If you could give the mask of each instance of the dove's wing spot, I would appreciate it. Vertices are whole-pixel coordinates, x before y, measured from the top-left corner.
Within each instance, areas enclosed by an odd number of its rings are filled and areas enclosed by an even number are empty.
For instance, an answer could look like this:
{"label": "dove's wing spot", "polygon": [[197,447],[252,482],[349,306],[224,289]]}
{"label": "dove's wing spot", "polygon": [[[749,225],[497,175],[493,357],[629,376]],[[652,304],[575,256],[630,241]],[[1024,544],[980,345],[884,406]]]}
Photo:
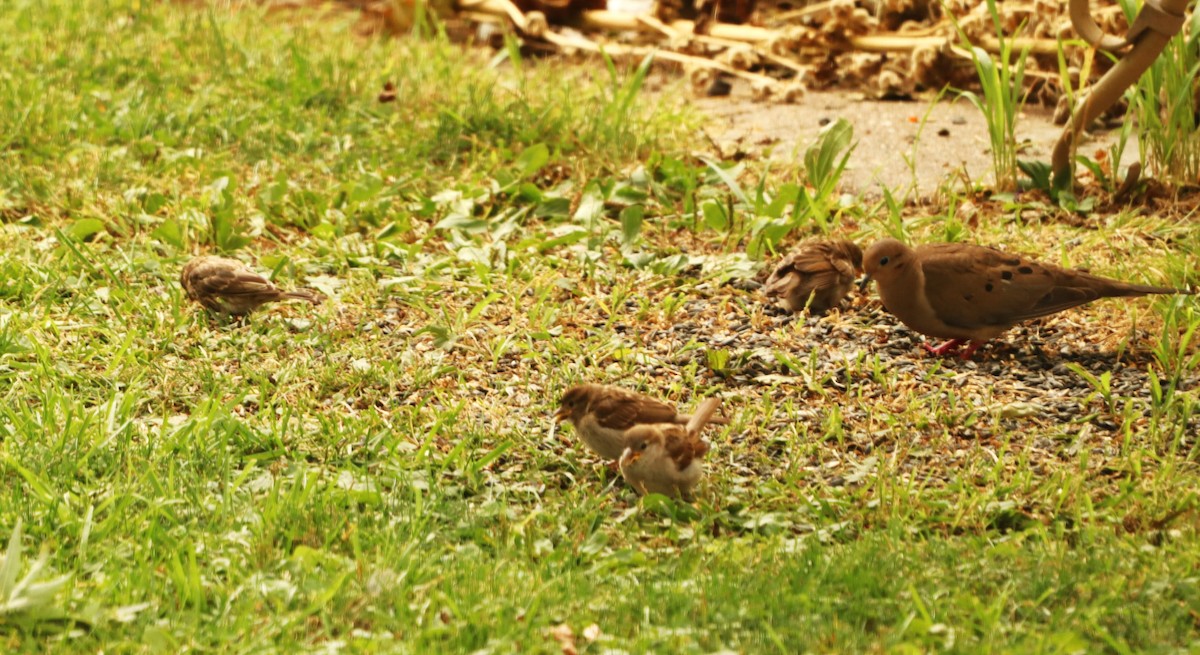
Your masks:
{"label": "dove's wing spot", "polygon": [[1002,279],[1007,281],[1013,279],[1014,275],[1011,271],[1002,271],[1001,275]]}

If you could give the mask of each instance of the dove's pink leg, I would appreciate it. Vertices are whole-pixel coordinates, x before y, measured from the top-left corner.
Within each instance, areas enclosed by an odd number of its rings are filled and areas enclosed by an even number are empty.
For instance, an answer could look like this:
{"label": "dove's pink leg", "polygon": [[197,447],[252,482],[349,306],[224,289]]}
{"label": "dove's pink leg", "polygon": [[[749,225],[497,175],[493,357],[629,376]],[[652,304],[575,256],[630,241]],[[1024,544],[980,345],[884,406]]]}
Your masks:
{"label": "dove's pink leg", "polygon": [[923,346],[929,353],[939,356],[943,356],[967,343],[967,340],[957,339],[952,339],[936,347],[932,347],[928,343],[924,343]]}
{"label": "dove's pink leg", "polygon": [[975,352],[982,346],[984,342],[978,341],[969,341],[966,347],[959,353],[959,357],[964,361],[970,359]]}
{"label": "dove's pink leg", "polygon": [[927,343],[923,345],[926,350],[932,354],[939,356],[943,356],[965,345],[959,356],[962,360],[968,360],[985,342],[961,339],[952,339],[936,347],[929,346]]}

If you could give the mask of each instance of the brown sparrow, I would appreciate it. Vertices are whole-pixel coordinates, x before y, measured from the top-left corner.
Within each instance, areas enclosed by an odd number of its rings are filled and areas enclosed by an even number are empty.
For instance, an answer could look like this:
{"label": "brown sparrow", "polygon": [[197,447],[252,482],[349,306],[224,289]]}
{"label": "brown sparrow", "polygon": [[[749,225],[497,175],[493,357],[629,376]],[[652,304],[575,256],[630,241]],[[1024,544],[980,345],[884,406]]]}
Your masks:
{"label": "brown sparrow", "polygon": [[[675,407],[639,393],[608,385],[583,384],[572,387],[564,393],[555,417],[556,422],[568,421],[573,424],[580,437],[589,448],[605,459],[614,460],[620,458],[626,447],[626,432],[636,426],[644,424],[685,424],[693,417],[678,413]],[[713,423],[723,424],[728,422],[726,418],[716,417],[709,420]]]}
{"label": "brown sparrow", "polygon": [[800,312],[807,306],[812,314],[821,314],[838,305],[851,289],[855,279],[862,269],[863,256],[860,247],[848,240],[811,240],[803,243],[780,261],[763,286],[764,293],[770,298],[779,299],[791,312]]}
{"label": "brown sparrow", "polygon": [[282,291],[269,280],[236,260],[212,256],[201,256],[191,260],[182,269],[180,283],[190,299],[198,302],[209,310],[233,316],[244,316],[266,303],[286,299],[301,299],[318,305],[320,300],[314,292],[308,290]]}
{"label": "brown sparrow", "polygon": [[703,476],[702,456],[709,450],[709,445],[698,437],[700,432],[720,403],[718,398],[709,398],[702,402],[695,414],[685,427],[672,423],[634,426],[626,434],[626,447],[619,461],[620,470],[625,480],[641,494],[655,493],[688,499],[693,489]]}

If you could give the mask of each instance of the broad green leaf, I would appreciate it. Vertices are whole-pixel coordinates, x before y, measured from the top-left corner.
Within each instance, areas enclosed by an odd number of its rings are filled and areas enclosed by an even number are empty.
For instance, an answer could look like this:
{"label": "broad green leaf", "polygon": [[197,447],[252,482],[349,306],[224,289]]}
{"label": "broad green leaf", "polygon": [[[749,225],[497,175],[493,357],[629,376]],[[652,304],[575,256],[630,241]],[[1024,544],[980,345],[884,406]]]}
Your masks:
{"label": "broad green leaf", "polygon": [[68,230],[68,234],[77,240],[83,241],[104,230],[105,226],[104,222],[98,219],[90,218],[86,218],[75,221]]}
{"label": "broad green leaf", "polygon": [[448,215],[435,225],[435,229],[453,229],[462,230],[470,232],[478,232],[486,229],[488,224],[487,221],[477,218],[459,213],[453,213]]}
{"label": "broad green leaf", "polygon": [[532,183],[525,182],[518,185],[516,192],[517,197],[524,202],[531,203],[536,203],[541,202],[544,196],[542,190]]}
{"label": "broad green leaf", "polygon": [[727,169],[720,164],[722,163],[703,157],[699,158],[706,163],[709,168],[730,190],[739,201],[745,205],[749,205],[750,201],[737,181],[737,176],[741,174],[743,166],[739,164],[731,168]]}
{"label": "broad green leaf", "polygon": [[[822,128],[816,141],[805,153],[805,167],[809,182],[822,194],[832,190],[850,153],[845,151],[850,148],[853,137],[853,126],[842,117]],[[842,155],[842,166],[837,162]]]}
{"label": "broad green leaf", "polygon": [[528,177],[536,173],[549,162],[550,155],[548,146],[543,143],[539,143],[525,149],[517,158],[514,163],[518,172],[521,177]]}
{"label": "broad green leaf", "polygon": [[627,246],[631,244],[636,240],[640,233],[645,213],[645,208],[641,205],[630,205],[621,211],[620,218],[622,229],[622,243]]}
{"label": "broad green leaf", "polygon": [[701,208],[705,223],[709,227],[715,230],[720,231],[725,230],[729,222],[724,206],[718,202],[713,200],[709,200],[702,203]]}
{"label": "broad green leaf", "polygon": [[307,230],[311,235],[318,238],[327,239],[334,238],[337,234],[337,230],[334,225],[327,222],[323,222]]}
{"label": "broad green leaf", "polygon": [[163,194],[155,192],[147,195],[143,201],[143,211],[148,214],[154,214],[167,203],[167,198]]}
{"label": "broad green leaf", "polygon": [[786,183],[778,189],[768,205],[764,208],[762,213],[767,216],[775,219],[782,218],[787,208],[795,202],[800,192],[799,186],[793,183]]}
{"label": "broad green leaf", "polygon": [[605,199],[599,183],[593,180],[586,185],[578,206],[572,218],[576,224],[591,224],[604,217],[604,203]]}
{"label": "broad green leaf", "polygon": [[537,205],[534,211],[534,216],[540,218],[566,218],[570,216],[570,209],[571,203],[570,199],[563,197],[547,197]]}

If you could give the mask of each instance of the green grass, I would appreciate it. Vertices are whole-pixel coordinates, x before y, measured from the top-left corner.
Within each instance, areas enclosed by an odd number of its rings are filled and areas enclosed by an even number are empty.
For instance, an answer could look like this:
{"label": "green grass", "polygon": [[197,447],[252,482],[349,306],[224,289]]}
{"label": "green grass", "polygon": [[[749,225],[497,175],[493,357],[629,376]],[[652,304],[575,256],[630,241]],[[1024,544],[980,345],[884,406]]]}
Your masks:
{"label": "green grass", "polygon": [[1016,137],[1016,124],[1025,102],[1024,73],[1029,51],[1025,49],[1014,54],[1012,37],[1006,39],[996,0],[985,0],[1000,48],[996,60],[984,49],[971,44],[960,27],[955,23],[963,48],[969,51],[978,77],[981,93],[965,90],[958,91],[959,96],[965,98],[981,112],[987,126],[991,151],[996,190],[1003,192],[1015,190],[1017,185],[1018,167],[1017,162],[1018,144]]}
{"label": "green grass", "polygon": [[[805,211],[804,172],[694,157],[696,117],[641,89],[639,69],[503,60],[435,40],[376,41],[353,34],[353,15],[94,2],[9,3],[0,19],[0,283],[0,544],[23,523],[23,556],[0,568],[22,576],[48,553],[33,582],[70,581],[33,611],[0,604],[0,647],[6,652],[563,652],[549,629],[568,623],[582,652],[1185,652],[1199,647],[1197,309],[1194,297],[1103,303],[1009,333],[972,364],[926,358],[869,299],[825,320],[781,320],[738,285],[761,265],[749,252],[829,228],[864,242],[900,230],[915,240],[966,239],[1010,247],[1115,276],[1180,285],[1196,281],[1197,230],[1179,216],[1129,210],[1067,225],[1041,205],[990,205],[978,226],[857,201]],[[709,477],[694,505],[638,498],[549,420],[560,392],[579,380],[625,384],[691,407],[702,394],[721,393],[733,425],[710,435]],[[316,286],[330,297],[323,306],[279,305],[236,325],[211,320],[182,296],[177,272],[191,255],[226,248],[286,285]],[[396,83],[398,101],[378,103],[384,81]]]}
{"label": "green grass", "polygon": [[[1140,160],[1152,176],[1177,185],[1191,184],[1200,175],[1200,143],[1196,135],[1196,109],[1195,78],[1200,69],[1200,57],[1196,56],[1200,43],[1200,33],[1193,13],[1183,31],[1170,40],[1155,62],[1127,92],[1130,105],[1129,114],[1136,119],[1139,134]],[[1122,0],[1121,6],[1126,16],[1136,17],[1140,4]]]}

